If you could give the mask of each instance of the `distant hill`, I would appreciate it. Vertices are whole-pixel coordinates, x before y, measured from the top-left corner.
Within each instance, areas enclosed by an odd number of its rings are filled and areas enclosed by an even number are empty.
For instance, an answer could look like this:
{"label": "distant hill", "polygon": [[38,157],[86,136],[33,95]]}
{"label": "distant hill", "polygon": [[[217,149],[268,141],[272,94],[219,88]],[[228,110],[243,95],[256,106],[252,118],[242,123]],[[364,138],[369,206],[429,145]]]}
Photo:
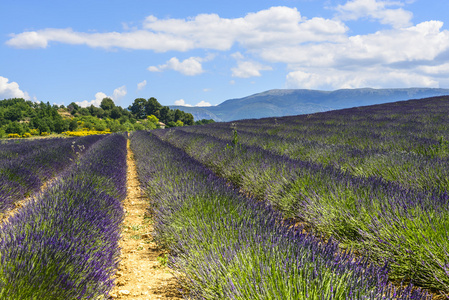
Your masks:
{"label": "distant hill", "polygon": [[217,106],[201,107],[169,106],[173,109],[179,109],[192,114],[195,120],[204,119],[213,119],[216,121],[230,121],[242,119],[273,117],[293,115],[306,114],[331,110],[392,102],[403,100],[416,99],[436,96],[449,95],[449,89],[427,88],[415,88],[381,89],[361,88],[363,89],[343,89],[332,91],[325,91],[301,89],[279,89],[271,90],[241,98],[227,100]]}

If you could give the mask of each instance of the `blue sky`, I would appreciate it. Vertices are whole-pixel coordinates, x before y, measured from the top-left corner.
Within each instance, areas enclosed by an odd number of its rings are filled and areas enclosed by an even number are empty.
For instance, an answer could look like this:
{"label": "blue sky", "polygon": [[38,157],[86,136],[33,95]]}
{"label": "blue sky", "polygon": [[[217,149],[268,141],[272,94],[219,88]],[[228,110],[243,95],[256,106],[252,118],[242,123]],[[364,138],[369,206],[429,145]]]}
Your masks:
{"label": "blue sky", "polygon": [[244,1],[128,0],[28,1],[2,1],[0,9],[0,99],[15,97],[66,105],[74,101],[84,106],[92,104],[98,106],[103,97],[112,97],[116,104],[126,107],[137,98],[156,97],[163,106],[177,104],[199,106],[216,105],[228,99],[241,97],[271,89],[286,88],[300,88],[326,90],[367,87],[380,88],[423,87],[449,88],[449,1],[431,0],[314,0]]}

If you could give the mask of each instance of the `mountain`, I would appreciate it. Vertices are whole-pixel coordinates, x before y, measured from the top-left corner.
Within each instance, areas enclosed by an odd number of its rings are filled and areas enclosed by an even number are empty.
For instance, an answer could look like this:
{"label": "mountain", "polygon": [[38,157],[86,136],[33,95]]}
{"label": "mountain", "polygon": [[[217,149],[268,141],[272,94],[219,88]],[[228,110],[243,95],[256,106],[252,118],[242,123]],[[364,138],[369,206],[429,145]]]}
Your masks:
{"label": "mountain", "polygon": [[363,88],[361,89],[343,89],[332,91],[326,91],[302,89],[275,89],[241,98],[227,100],[217,106],[201,107],[169,106],[173,109],[179,109],[193,115],[195,120],[206,119],[213,119],[216,121],[230,121],[242,119],[273,117],[292,115],[306,114],[331,110],[399,101],[403,100],[416,99],[436,96],[449,95],[449,89],[427,88],[413,88],[381,89]]}

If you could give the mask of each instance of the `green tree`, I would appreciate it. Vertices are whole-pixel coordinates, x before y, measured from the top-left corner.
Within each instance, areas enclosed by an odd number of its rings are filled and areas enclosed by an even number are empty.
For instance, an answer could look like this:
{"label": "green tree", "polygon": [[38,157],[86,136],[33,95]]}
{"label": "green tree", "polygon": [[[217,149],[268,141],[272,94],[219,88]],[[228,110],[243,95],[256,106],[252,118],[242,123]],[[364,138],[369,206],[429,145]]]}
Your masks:
{"label": "green tree", "polygon": [[4,118],[7,120],[13,121],[17,121],[21,120],[22,116],[22,111],[20,107],[16,106],[11,106],[13,107],[9,107],[4,113]]}
{"label": "green tree", "polygon": [[5,124],[7,123],[5,117],[4,119],[4,114],[2,109],[0,109],[0,126]]}
{"label": "green tree", "polygon": [[78,128],[78,124],[76,119],[72,119],[69,123],[69,129],[70,131],[74,131]]}
{"label": "green tree", "polygon": [[143,98],[138,98],[134,100],[133,104],[128,107],[129,111],[138,119],[144,119],[146,115],[146,112],[147,100]]}
{"label": "green tree", "polygon": [[80,108],[80,106],[73,102],[71,103],[67,106],[67,111],[73,115],[77,114],[76,113]]}
{"label": "green tree", "polygon": [[91,116],[96,116],[98,118],[103,118],[105,114],[105,111],[100,107],[96,107],[92,105],[88,107],[89,112]]}
{"label": "green tree", "polygon": [[25,133],[25,129],[23,125],[17,121],[14,121],[5,126],[5,132],[9,134],[15,133],[21,135],[22,135]]}
{"label": "green tree", "polygon": [[160,115],[160,110],[161,110],[163,106],[158,102],[156,98],[152,97],[150,98],[149,98],[146,104],[146,109],[145,111],[147,116],[150,115],[154,115],[157,117],[161,116]]}
{"label": "green tree", "polygon": [[134,125],[133,123],[134,129],[135,130],[144,130],[146,129],[144,125],[141,123],[135,123]]}
{"label": "green tree", "polygon": [[110,111],[110,117],[113,119],[118,119],[122,116],[121,109],[118,107],[113,107]]}
{"label": "green tree", "polygon": [[202,119],[200,120],[196,121],[195,120],[194,125],[201,125],[214,123],[216,122],[212,119]]}
{"label": "green tree", "polygon": [[166,106],[164,106],[160,111],[160,115],[159,117],[160,121],[167,124],[168,122],[168,117],[167,119],[170,109],[170,108]]}
{"label": "green tree", "polygon": [[159,123],[159,119],[155,116],[153,115],[149,115],[151,116],[147,116],[147,120],[150,122],[155,123],[153,124],[157,124]]}
{"label": "green tree", "polygon": [[62,119],[63,118],[59,118],[55,120],[54,125],[54,131],[57,133],[61,133],[68,130],[69,129],[70,121]]}
{"label": "green tree", "polygon": [[113,109],[116,106],[111,98],[104,98],[101,103],[100,106],[104,111],[108,111]]}
{"label": "green tree", "polygon": [[170,127],[176,127],[176,123],[173,121],[171,121],[165,124],[167,125],[165,126]]}
{"label": "green tree", "polygon": [[185,125],[190,126],[194,124],[194,119],[193,115],[189,113],[185,113],[184,116],[185,117],[181,120],[183,121]]}
{"label": "green tree", "polygon": [[78,111],[79,114],[83,116],[89,116],[90,114],[88,109],[86,108],[80,108]]}
{"label": "green tree", "polygon": [[34,117],[31,122],[33,127],[37,129],[39,129],[40,132],[50,132],[54,131],[54,127],[53,123],[51,119],[47,117],[41,117],[43,118],[38,117]]}

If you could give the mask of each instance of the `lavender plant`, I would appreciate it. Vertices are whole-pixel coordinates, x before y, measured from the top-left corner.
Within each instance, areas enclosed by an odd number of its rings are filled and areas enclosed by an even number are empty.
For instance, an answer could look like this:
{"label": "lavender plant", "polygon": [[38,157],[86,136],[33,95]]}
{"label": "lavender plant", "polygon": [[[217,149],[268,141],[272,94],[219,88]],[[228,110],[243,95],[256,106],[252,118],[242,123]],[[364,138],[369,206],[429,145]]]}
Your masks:
{"label": "lavender plant", "polygon": [[340,251],[337,243],[332,240],[325,242],[305,233],[282,218],[281,214],[269,205],[243,196],[231,185],[182,151],[147,133],[137,132],[132,136],[131,144],[136,160],[139,177],[152,202],[155,221],[156,241],[172,250],[169,264],[185,287],[186,297],[196,299],[401,299],[426,299],[426,294],[410,285],[403,289],[397,289],[388,283],[388,266],[378,267],[364,257],[356,256],[350,251]]}
{"label": "lavender plant", "polygon": [[72,150],[72,146],[76,145],[86,149],[94,143],[104,137],[101,136],[90,136],[81,138],[71,139],[60,138],[30,141],[15,144],[0,145],[0,160],[0,213],[4,213],[9,208],[13,207],[14,202],[21,199],[30,194],[39,190],[43,183],[61,172],[71,164],[72,160],[81,155],[81,152],[77,153]]}
{"label": "lavender plant", "polygon": [[[432,156],[419,151],[435,144],[407,145],[405,141],[432,139],[441,134],[447,123],[438,124],[428,123],[432,113],[440,117],[449,110],[446,101],[430,99],[421,103],[413,101],[404,104],[406,114],[394,114],[383,106],[320,114],[309,117],[290,117],[276,120],[277,124],[266,125],[270,119],[255,121],[253,126],[247,121],[238,122],[240,147],[237,152],[224,150],[232,135],[227,123],[228,139],[224,138],[222,133],[215,134],[216,128],[224,128],[222,124],[205,126],[200,129],[177,129],[170,132],[160,130],[153,133],[183,150],[246,192],[280,210],[286,218],[293,218],[308,223],[316,233],[334,237],[344,244],[370,254],[374,261],[380,264],[391,261],[391,277],[402,280],[412,280],[422,286],[449,292],[449,283],[447,254],[449,250],[447,195],[448,177],[447,159],[444,155]],[[250,128],[261,134],[265,130],[271,135],[293,137],[300,130],[283,132],[278,130],[284,126],[295,127],[297,122],[306,133],[314,132],[310,137],[311,141],[329,142],[335,139],[325,136],[330,130],[333,137],[340,128],[343,133],[350,130],[345,122],[350,123],[359,142],[348,146],[367,147],[352,151],[346,161],[354,164],[351,170],[341,168],[346,162],[337,161],[331,164],[321,164],[308,160],[295,159],[246,143],[241,133]],[[393,131],[388,125],[383,135],[379,125],[372,126],[377,132],[368,134],[367,119],[393,123]],[[374,148],[367,142],[390,134],[392,144]],[[411,139],[401,129],[417,128],[418,132]],[[439,138],[439,147],[445,147],[444,138]],[[357,131],[366,130],[367,134],[359,136]],[[317,124],[327,130],[313,128]],[[305,121],[313,123],[306,127]],[[420,117],[420,111],[427,112]],[[380,111],[389,116],[381,116]]]}
{"label": "lavender plant", "polygon": [[97,142],[86,151],[85,155],[46,190],[6,222],[0,229],[0,299],[96,299],[101,296],[106,296],[113,285],[113,279],[119,256],[118,241],[120,237],[119,225],[124,217],[121,202],[126,193],[126,139],[121,135],[111,135]]}

